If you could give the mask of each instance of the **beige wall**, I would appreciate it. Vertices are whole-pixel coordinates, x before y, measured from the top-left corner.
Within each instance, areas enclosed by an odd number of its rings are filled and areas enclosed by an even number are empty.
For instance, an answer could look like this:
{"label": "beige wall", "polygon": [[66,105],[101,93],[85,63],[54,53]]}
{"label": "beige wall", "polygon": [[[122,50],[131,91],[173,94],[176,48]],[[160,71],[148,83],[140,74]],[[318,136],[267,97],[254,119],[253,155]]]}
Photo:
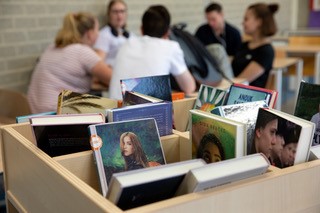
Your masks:
{"label": "beige wall", "polygon": [[[0,87],[10,88],[26,92],[30,76],[34,67],[36,60],[47,45],[52,42],[57,31],[61,24],[63,15],[70,11],[76,11],[83,10],[92,12],[97,15],[102,19],[105,9],[106,0],[70,0],[66,1],[56,0],[0,0]],[[203,16],[203,7],[210,1],[204,0],[127,0],[129,8],[129,13],[128,28],[138,34],[140,33],[140,18],[144,10],[151,4],[161,3],[166,5],[169,9],[172,15],[172,23],[177,23],[183,21],[188,23],[188,30],[192,32],[204,21]],[[241,29],[241,23],[243,14],[246,7],[251,3],[256,1],[248,0],[220,0],[225,9],[226,16],[227,20]],[[292,9],[291,0],[275,0],[271,2],[279,2],[281,10],[277,15],[277,19],[280,31],[289,29],[291,25],[291,13]]]}

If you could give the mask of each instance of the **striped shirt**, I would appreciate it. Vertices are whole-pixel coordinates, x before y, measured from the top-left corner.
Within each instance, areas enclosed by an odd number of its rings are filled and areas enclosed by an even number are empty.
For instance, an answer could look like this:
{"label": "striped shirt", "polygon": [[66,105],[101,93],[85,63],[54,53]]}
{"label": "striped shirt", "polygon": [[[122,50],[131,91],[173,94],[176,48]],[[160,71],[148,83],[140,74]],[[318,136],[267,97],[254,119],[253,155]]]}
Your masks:
{"label": "striped shirt", "polygon": [[37,113],[57,110],[57,104],[58,96],[61,90],[66,89],[81,93],[85,93],[89,92],[91,84],[91,70],[101,59],[89,46],[82,44],[72,44],[62,48],[57,48],[53,45],[50,45],[41,56],[40,60],[34,70],[29,87],[28,94],[28,98],[32,113]]}

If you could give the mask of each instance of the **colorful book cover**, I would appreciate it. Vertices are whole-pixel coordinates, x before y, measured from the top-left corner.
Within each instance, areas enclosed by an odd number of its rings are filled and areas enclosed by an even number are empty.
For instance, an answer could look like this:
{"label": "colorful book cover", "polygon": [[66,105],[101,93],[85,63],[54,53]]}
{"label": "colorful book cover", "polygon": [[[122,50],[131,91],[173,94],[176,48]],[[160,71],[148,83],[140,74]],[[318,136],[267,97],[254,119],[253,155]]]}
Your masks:
{"label": "colorful book cover", "polygon": [[106,196],[109,184],[113,173],[122,172],[165,164],[165,160],[155,119],[151,118],[144,119],[141,119],[126,121],[107,123],[99,125],[93,125],[89,126],[89,131],[91,135],[91,144],[95,157],[103,196]]}
{"label": "colorful book cover", "polygon": [[192,143],[192,158],[200,158],[204,159],[207,163],[211,163],[242,156],[244,155],[246,138],[246,124],[206,112],[198,110],[190,110],[190,116],[191,124],[190,136]]}
{"label": "colorful book cover", "polygon": [[138,78],[122,79],[120,80],[122,93],[124,99],[125,92],[128,91],[132,91],[137,92],[157,98],[166,101],[172,101],[171,90],[170,78],[169,75],[162,75],[158,76],[151,76]]}
{"label": "colorful book cover", "polygon": [[318,145],[320,144],[320,85],[305,82],[301,82],[300,85],[296,103],[295,108],[294,115],[301,118],[311,121],[315,123],[316,127],[313,139],[313,143],[312,144],[313,146]]}
{"label": "colorful book cover", "polygon": [[229,93],[227,98],[226,99],[226,104],[224,105],[235,104],[264,100],[265,100],[269,107],[274,107],[277,98],[278,92],[273,90],[269,90],[264,88],[256,87],[242,84],[238,84],[234,83],[230,87]]}
{"label": "colorful book cover", "polygon": [[225,96],[226,98],[227,91],[223,90],[213,87],[207,85],[201,84],[198,94],[195,104],[194,109],[197,109],[205,111],[210,111],[214,108],[218,106],[220,106],[224,104]]}
{"label": "colorful book cover", "polygon": [[172,134],[173,121],[172,110],[172,102],[160,102],[158,103],[150,103],[128,106],[124,107],[111,109],[107,111],[108,122],[114,122],[118,121],[138,119],[147,118],[154,118],[156,121],[160,136],[163,136]]}

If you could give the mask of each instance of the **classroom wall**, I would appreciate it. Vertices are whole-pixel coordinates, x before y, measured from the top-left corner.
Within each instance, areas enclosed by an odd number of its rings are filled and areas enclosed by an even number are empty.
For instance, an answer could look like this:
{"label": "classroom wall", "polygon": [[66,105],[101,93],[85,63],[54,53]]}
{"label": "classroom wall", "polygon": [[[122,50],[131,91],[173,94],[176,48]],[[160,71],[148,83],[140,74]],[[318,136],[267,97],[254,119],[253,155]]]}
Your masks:
{"label": "classroom wall", "polygon": [[[106,0],[70,0],[66,1],[56,0],[0,0],[0,87],[13,89],[26,92],[31,74],[38,58],[47,45],[52,42],[58,29],[61,25],[64,14],[70,11],[89,11],[98,16],[100,21],[102,22],[105,11]],[[206,0],[190,0],[186,1],[180,0],[127,0],[129,11],[128,28],[137,34],[140,34],[140,21],[142,13],[149,5],[160,3],[166,5],[172,14],[172,23],[185,22],[188,24],[187,30],[193,32],[204,21],[203,12],[203,7],[210,1]],[[229,22],[237,26],[241,30],[241,23],[244,11],[247,6],[256,1],[250,0],[220,0],[225,9],[226,17]],[[265,2],[278,2],[281,8],[277,18],[280,31],[289,28],[291,22],[289,14],[291,14],[291,0],[271,0]]]}

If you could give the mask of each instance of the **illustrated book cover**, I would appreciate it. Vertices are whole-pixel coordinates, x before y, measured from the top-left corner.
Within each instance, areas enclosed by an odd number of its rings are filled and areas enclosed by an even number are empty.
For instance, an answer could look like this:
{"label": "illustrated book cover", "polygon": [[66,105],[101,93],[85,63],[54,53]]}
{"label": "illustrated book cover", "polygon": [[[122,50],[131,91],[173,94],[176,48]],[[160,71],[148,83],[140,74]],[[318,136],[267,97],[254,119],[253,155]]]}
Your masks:
{"label": "illustrated book cover", "polygon": [[143,104],[121,107],[123,108],[116,108],[107,110],[107,118],[108,122],[111,122],[129,120],[147,118],[154,118],[156,121],[160,136],[163,136],[172,134],[173,121],[172,110],[172,102],[166,102],[150,103]]}
{"label": "illustrated book cover", "polygon": [[268,168],[270,164],[268,159],[261,153],[256,153],[258,154],[249,155],[237,158],[227,160],[211,164],[204,165],[204,166],[192,169],[187,173],[184,179],[178,189],[176,195],[181,195],[189,193],[197,192],[212,188],[244,179],[260,175],[266,173]]}
{"label": "illustrated book cover", "polygon": [[147,95],[142,94],[138,92],[129,91],[125,91],[125,93],[123,99],[122,105],[125,106],[141,104],[148,103],[154,103],[163,101],[163,100]]}
{"label": "illustrated book cover", "polygon": [[58,97],[57,114],[66,114],[95,113],[99,113],[106,114],[105,110],[108,109],[118,107],[118,101],[116,100],[111,99],[103,97],[91,95],[89,94],[82,94],[78,93],[68,90],[62,90]]}
{"label": "illustrated book cover", "polygon": [[299,90],[296,102],[294,113],[295,116],[308,120],[312,122],[316,125],[315,131],[312,144],[313,146],[318,145],[320,144],[320,85],[304,82],[302,81],[300,84]]}
{"label": "illustrated book cover", "polygon": [[257,101],[261,100],[265,100],[269,107],[273,108],[275,105],[278,96],[278,92],[274,90],[271,90],[263,88],[247,85],[235,83],[230,86],[230,87],[228,95],[226,99],[226,101],[225,105],[242,103],[249,102]]}
{"label": "illustrated book cover", "polygon": [[254,130],[258,114],[259,107],[260,108],[264,108],[268,107],[268,106],[265,101],[253,101],[255,102],[251,102],[236,104],[226,105],[217,107],[212,110],[211,113],[214,114],[234,120],[240,122],[245,123],[247,126],[247,144],[246,153],[248,153],[251,147],[252,139],[253,141]]}
{"label": "illustrated book cover", "polygon": [[52,115],[31,117],[29,120],[34,138],[37,146],[46,153],[52,157],[74,153],[91,149],[90,142],[90,138],[88,132],[88,126],[92,124],[105,123],[105,116],[99,113],[95,113],[93,114],[76,114],[56,115]]}
{"label": "illustrated book cover", "polygon": [[145,119],[141,119],[126,121],[115,122],[89,126],[89,130],[91,137],[91,146],[94,151],[94,155],[96,163],[103,196],[106,196],[112,175],[115,173],[162,165],[166,163],[161,144],[157,126],[155,119],[151,118],[147,118]]}
{"label": "illustrated book cover", "polygon": [[56,115],[56,112],[54,111],[49,111],[47,112],[39,113],[26,115],[18,116],[16,118],[16,123],[20,123],[29,122],[29,118],[34,117],[41,116],[52,115]]}
{"label": "illustrated book cover", "polygon": [[171,90],[170,78],[169,75],[161,75],[157,76],[152,76],[136,78],[122,79],[120,81],[123,99],[126,91],[130,91],[139,92],[139,93],[154,97],[165,101],[172,101]]}
{"label": "illustrated book cover", "polygon": [[202,158],[208,163],[216,162],[224,160],[242,156],[245,154],[246,138],[246,124],[226,118],[203,111],[194,109],[190,111],[190,121],[191,125],[190,136],[192,147],[192,158]]}
{"label": "illustrated book cover", "polygon": [[174,196],[186,173],[191,169],[197,168],[205,165],[205,162],[201,159],[194,159],[175,163],[172,163],[152,168],[148,168],[124,173],[115,173],[112,178],[110,184],[110,188],[107,194],[107,198],[113,203],[123,210],[126,210],[132,208],[171,198]]}
{"label": "illustrated book cover", "polygon": [[227,91],[223,90],[213,87],[203,84],[201,84],[195,104],[194,109],[197,109],[210,112],[212,109],[218,106],[220,106],[224,104],[224,101],[227,94]]}
{"label": "illustrated book cover", "polygon": [[310,148],[315,128],[315,124],[311,122],[281,111],[269,108],[260,108],[258,113],[251,150],[249,154],[262,153],[270,160],[271,164],[279,168],[284,168],[308,161]]}

